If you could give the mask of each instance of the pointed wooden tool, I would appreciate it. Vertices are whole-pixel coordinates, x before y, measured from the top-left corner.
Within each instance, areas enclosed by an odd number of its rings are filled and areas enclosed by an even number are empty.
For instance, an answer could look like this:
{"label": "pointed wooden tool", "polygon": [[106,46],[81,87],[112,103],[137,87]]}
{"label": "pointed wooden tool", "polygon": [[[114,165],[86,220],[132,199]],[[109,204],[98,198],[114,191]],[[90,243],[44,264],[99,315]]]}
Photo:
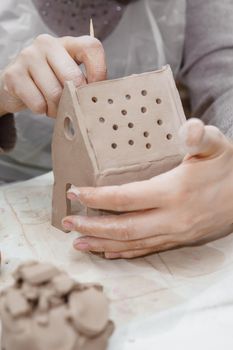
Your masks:
{"label": "pointed wooden tool", "polygon": [[90,20],[90,36],[94,38],[95,36],[94,27],[92,17]]}

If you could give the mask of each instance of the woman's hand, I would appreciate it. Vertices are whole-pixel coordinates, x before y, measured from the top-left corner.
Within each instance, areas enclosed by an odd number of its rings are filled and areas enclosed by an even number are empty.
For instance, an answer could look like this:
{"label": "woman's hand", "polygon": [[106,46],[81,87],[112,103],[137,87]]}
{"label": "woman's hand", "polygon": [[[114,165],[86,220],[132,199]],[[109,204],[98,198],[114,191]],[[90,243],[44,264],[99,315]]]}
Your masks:
{"label": "woman's hand", "polygon": [[187,154],[180,166],[168,172],[155,177],[147,181],[137,182],[119,186],[96,188],[73,188],[68,191],[68,198],[72,200],[76,199],[88,207],[128,213],[118,215],[91,217],[70,216],[63,219],[63,227],[69,230],[76,230],[85,236],[74,240],[74,246],[77,250],[99,252],[104,252],[106,258],[131,258],[180,246],[191,245],[201,241],[215,239],[218,234],[233,232],[233,145],[217,128],[210,126],[204,126],[200,120],[192,119],[181,128],[181,138]]}
{"label": "woman's hand", "polygon": [[[13,113],[26,108],[30,109],[33,113],[46,114],[51,117],[55,117],[57,113],[57,109],[64,85],[65,81],[72,81],[78,86],[91,82],[102,80],[106,79],[106,67],[104,50],[101,43],[96,39],[89,36],[85,36],[76,38],[72,37],[55,38],[46,34],[37,37],[32,45],[22,50],[15,60],[1,72],[0,83],[0,115],[8,113]],[[82,72],[78,65],[83,63],[86,71],[86,77]]]}

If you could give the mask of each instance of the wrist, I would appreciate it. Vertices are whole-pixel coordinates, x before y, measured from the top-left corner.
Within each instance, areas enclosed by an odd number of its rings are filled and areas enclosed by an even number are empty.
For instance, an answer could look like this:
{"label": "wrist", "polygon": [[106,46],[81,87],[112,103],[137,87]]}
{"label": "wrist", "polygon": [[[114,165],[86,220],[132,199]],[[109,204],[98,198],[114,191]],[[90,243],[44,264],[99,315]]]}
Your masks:
{"label": "wrist", "polygon": [[5,97],[4,95],[3,86],[3,82],[1,74],[1,71],[0,74],[0,117],[1,117],[9,113],[9,111],[5,110],[4,106],[3,108],[4,105],[4,103],[3,105]]}
{"label": "wrist", "polygon": [[1,107],[1,104],[0,106],[0,118],[8,114],[9,114],[9,112],[5,110]]}

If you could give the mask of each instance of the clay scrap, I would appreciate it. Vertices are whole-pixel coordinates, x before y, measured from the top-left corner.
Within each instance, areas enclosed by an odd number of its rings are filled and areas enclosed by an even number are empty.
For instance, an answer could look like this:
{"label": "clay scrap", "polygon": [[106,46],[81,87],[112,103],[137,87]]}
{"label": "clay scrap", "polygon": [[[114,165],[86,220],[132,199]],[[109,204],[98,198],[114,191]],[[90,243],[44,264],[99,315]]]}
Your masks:
{"label": "clay scrap", "polygon": [[[54,132],[52,149],[54,178],[52,224],[62,230],[61,220],[67,215],[72,213],[71,203],[66,197],[66,191],[73,185],[78,187],[93,186],[118,185],[135,181],[145,180],[169,170],[176,166],[182,161],[183,155],[178,135],[179,128],[186,120],[178,91],[170,67],[166,66],[160,70],[122,78],[89,84],[77,89],[71,81],[66,84],[60,103]],[[81,215],[102,215],[101,211],[93,211],[80,205],[77,211]]]}
{"label": "clay scrap", "polygon": [[2,324],[2,350],[106,350],[108,341],[114,329],[113,322],[109,320],[109,303],[100,285],[90,284],[82,284],[74,281],[68,275],[52,265],[43,263],[29,262],[18,267],[14,274],[15,282],[11,287],[3,291],[0,295],[0,313]]}

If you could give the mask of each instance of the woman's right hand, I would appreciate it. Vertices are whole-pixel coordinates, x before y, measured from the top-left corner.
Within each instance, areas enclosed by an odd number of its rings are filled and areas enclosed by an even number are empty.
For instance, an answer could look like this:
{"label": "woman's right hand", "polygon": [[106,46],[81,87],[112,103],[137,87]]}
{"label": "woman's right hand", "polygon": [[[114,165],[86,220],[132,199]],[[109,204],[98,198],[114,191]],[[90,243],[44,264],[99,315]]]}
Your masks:
{"label": "woman's right hand", "polygon": [[[0,115],[17,112],[27,108],[37,114],[46,114],[51,117],[56,117],[58,105],[64,85],[65,81],[72,81],[78,86],[89,83],[106,79],[106,70],[105,55],[103,47],[99,40],[89,36],[56,38],[46,34],[37,37],[32,44],[32,45],[22,50],[15,60],[11,63],[1,72],[0,81]],[[82,72],[78,65],[83,63],[85,67],[86,77]]]}

